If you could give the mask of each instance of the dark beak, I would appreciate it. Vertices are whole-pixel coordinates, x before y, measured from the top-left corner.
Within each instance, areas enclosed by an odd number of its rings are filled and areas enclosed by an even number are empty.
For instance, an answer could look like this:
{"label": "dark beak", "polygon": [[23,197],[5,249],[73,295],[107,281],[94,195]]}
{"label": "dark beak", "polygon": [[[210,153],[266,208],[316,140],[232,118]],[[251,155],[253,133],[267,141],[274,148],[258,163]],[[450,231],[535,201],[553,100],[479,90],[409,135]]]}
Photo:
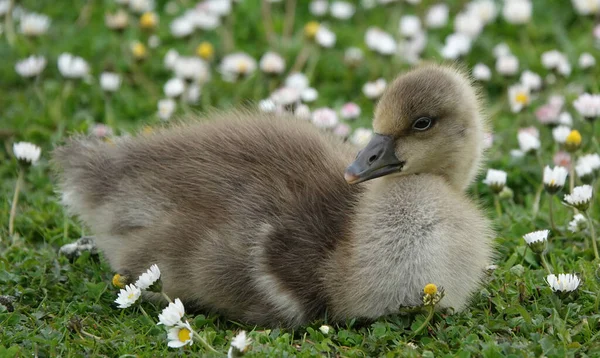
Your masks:
{"label": "dark beak", "polygon": [[355,184],[387,175],[395,172],[399,172],[405,164],[397,158],[395,154],[395,145],[393,137],[378,134],[374,134],[372,138],[365,148],[359,152],[357,157],[353,163],[346,169],[345,176],[346,181],[350,184]]}

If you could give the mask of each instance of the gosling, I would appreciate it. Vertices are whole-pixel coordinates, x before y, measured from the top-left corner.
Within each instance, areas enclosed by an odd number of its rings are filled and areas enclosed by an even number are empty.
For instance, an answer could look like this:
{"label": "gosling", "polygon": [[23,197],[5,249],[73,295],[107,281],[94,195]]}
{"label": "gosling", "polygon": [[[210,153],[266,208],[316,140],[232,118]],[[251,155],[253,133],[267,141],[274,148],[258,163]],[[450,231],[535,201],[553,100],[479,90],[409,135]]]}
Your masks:
{"label": "gosling", "polygon": [[136,277],[154,263],[161,269],[164,290],[172,298],[178,297],[187,305],[205,311],[216,311],[231,319],[264,326],[295,327],[326,315],[331,322],[350,318],[373,319],[398,312],[400,307],[421,304],[423,287],[430,282],[446,289],[440,306],[463,310],[482,281],[485,269],[491,260],[493,231],[481,210],[464,193],[478,172],[486,123],[482,115],[479,98],[468,77],[458,68],[427,64],[414,69],[391,82],[375,109],[372,140],[357,155],[353,147],[301,120],[261,113],[231,112],[213,115],[209,121],[173,126],[150,135],[117,139],[113,144],[90,138],[73,138],[53,153],[63,204],[93,230],[97,244],[115,271]]}

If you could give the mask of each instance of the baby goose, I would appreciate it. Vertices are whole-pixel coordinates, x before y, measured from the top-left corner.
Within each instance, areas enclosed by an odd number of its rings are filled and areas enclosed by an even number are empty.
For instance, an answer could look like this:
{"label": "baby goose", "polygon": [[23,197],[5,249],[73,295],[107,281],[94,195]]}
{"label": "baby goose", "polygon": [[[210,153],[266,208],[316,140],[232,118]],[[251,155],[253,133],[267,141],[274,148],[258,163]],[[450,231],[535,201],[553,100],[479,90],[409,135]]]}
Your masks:
{"label": "baby goose", "polygon": [[151,135],[120,139],[112,144],[90,139],[73,139],[55,152],[63,203],[93,229],[97,243],[115,271],[136,276],[155,263],[161,268],[165,293],[197,308],[219,311],[228,318],[266,326],[298,326],[325,314],[336,321],[354,317],[371,319],[397,312],[400,306],[419,305],[423,286],[431,282],[445,288],[446,296],[441,305],[463,309],[480,282],[492,253],[490,223],[463,192],[475,176],[482,154],[484,125],[477,96],[465,74],[453,68],[426,64],[395,79],[378,103],[373,124],[375,136],[356,158],[354,149],[303,121],[260,114],[234,112],[215,116],[212,121],[170,128]]}

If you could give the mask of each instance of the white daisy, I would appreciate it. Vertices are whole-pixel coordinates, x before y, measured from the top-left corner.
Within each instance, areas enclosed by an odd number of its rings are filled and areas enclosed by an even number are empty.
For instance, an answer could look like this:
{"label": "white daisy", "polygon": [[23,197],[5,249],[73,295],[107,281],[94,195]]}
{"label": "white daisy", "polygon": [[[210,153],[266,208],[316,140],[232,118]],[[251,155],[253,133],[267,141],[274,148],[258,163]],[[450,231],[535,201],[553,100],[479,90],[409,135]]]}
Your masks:
{"label": "white daisy", "polygon": [[587,185],[578,186],[574,188],[572,193],[565,195],[564,200],[570,205],[582,211],[587,210],[592,197],[593,191],[591,186],[586,184]]}
{"label": "white daisy", "polygon": [[548,230],[539,230],[541,231],[537,231],[529,233],[523,236],[523,237],[527,244],[533,244],[539,242],[546,242],[550,231]]}
{"label": "white daisy", "polygon": [[135,286],[142,290],[146,290],[147,289],[160,279],[161,274],[160,270],[156,264],[153,264],[146,272],[139,276],[138,280],[135,282]]}
{"label": "white daisy", "polygon": [[592,54],[586,52],[581,54],[578,60],[578,64],[580,68],[585,69],[593,67],[596,65],[596,60]]}
{"label": "white daisy", "polygon": [[163,120],[167,120],[171,117],[174,112],[176,108],[176,103],[173,99],[169,98],[165,99],[163,99],[158,101],[158,112],[159,118]]}
{"label": "white daisy", "polygon": [[163,309],[162,313],[158,315],[159,322],[156,324],[158,325],[162,324],[168,327],[174,326],[180,323],[185,313],[185,309],[180,299],[176,298],[174,302],[169,303],[169,305]]}
{"label": "white daisy", "polygon": [[260,101],[259,100],[258,106],[259,110],[266,113],[271,113],[275,111],[276,107],[275,102],[271,99],[264,99]]}
{"label": "white daisy", "polygon": [[518,113],[526,106],[530,103],[530,88],[521,84],[517,84],[509,87],[508,90],[509,104],[513,113]]}
{"label": "white daisy", "polygon": [[309,7],[309,12],[313,15],[318,17],[323,16],[327,13],[328,9],[328,1],[324,0],[314,0],[310,2]]}
{"label": "white daisy", "polygon": [[327,335],[330,331],[331,327],[327,325],[324,325],[320,326],[319,330],[325,335]]}
{"label": "white daisy", "polygon": [[578,165],[584,163],[595,171],[599,171],[600,169],[600,155],[599,155],[595,153],[593,154],[587,154],[580,157],[577,162]]}
{"label": "white daisy", "polygon": [[382,78],[379,79],[373,82],[368,82],[363,86],[362,90],[366,97],[371,99],[375,99],[380,97],[383,93],[387,85],[387,82]]}
{"label": "white daisy", "polygon": [[242,331],[231,340],[231,346],[228,352],[228,358],[242,356],[245,351],[252,341],[246,336],[246,331]]}
{"label": "white daisy", "polygon": [[497,58],[496,65],[496,71],[501,74],[507,76],[516,74],[519,68],[519,61],[517,57],[511,54],[507,55],[504,55]]}
{"label": "white daisy", "polygon": [[174,19],[169,25],[171,34],[176,38],[182,38],[191,35],[194,31],[195,28],[193,23],[188,16],[181,16]]}
{"label": "white daisy", "polygon": [[570,128],[566,126],[563,125],[555,127],[552,131],[552,134],[555,141],[560,144],[564,144],[566,140],[566,139],[571,132],[571,128]]}
{"label": "white daisy", "polygon": [[300,119],[305,120],[307,121],[311,119],[312,115],[310,109],[307,105],[303,104],[299,104],[295,109],[294,112],[294,116]]}
{"label": "white daisy", "polygon": [[586,183],[590,183],[593,179],[593,168],[590,166],[585,161],[578,163],[575,167],[575,171],[582,182]]}
{"label": "white daisy", "polygon": [[568,226],[569,230],[570,231],[574,233],[577,232],[581,231],[586,228],[587,224],[587,220],[585,216],[582,214],[576,214],[573,218],[573,220],[569,222]]}
{"label": "white daisy", "polygon": [[315,88],[309,87],[302,91],[300,95],[303,102],[307,103],[315,101],[318,97],[318,92]]}
{"label": "white daisy", "polygon": [[559,274],[558,276],[551,274],[546,277],[546,280],[553,292],[561,292],[565,293],[567,292],[571,292],[577,289],[582,281],[574,274]]}
{"label": "white daisy", "polygon": [[543,178],[543,182],[546,188],[550,193],[554,193],[564,186],[568,172],[566,168],[561,166],[557,166],[553,168],[546,166],[544,169]]}
{"label": "white daisy", "polygon": [[45,15],[41,14],[33,13],[29,13],[23,15],[20,20],[20,30],[24,35],[29,36],[37,36],[45,34],[47,32],[51,22],[49,17]]}
{"label": "white daisy", "polygon": [[409,37],[415,36],[417,33],[421,32],[421,22],[418,16],[414,15],[406,15],[401,17],[399,24],[399,31],[402,36]]}
{"label": "white daisy", "polygon": [[103,72],[100,76],[100,85],[103,90],[107,92],[116,92],[119,88],[121,84],[121,78],[119,74],[111,72]]}
{"label": "white daisy", "polygon": [[541,76],[536,73],[533,72],[528,70],[525,70],[521,75],[520,79],[520,83],[524,86],[528,88],[532,91],[536,91],[540,89],[542,86],[542,80]]}
{"label": "white daisy", "polygon": [[482,63],[478,63],[473,67],[472,72],[473,77],[477,80],[482,81],[487,81],[491,79],[491,75],[492,75],[491,71],[489,67]]}
{"label": "white daisy", "polygon": [[329,108],[325,107],[323,108],[315,109],[312,114],[312,123],[319,128],[330,129],[334,128],[338,123],[338,117],[336,112]]}
{"label": "white daisy", "polygon": [[178,97],[184,93],[185,89],[185,83],[183,79],[179,78],[176,77],[171,79],[166,82],[163,88],[165,95],[170,98],[174,98]]}
{"label": "white daisy", "polygon": [[89,71],[89,66],[87,62],[83,59],[81,57],[75,56],[69,53],[64,53],[59,56],[58,61],[58,68],[62,75],[67,78],[82,78],[88,75]]}
{"label": "white daisy", "polygon": [[336,36],[334,32],[333,32],[323,25],[321,25],[315,35],[315,41],[321,46],[325,48],[330,48],[334,46],[336,42]]}
{"label": "white daisy", "polygon": [[505,20],[512,24],[524,24],[529,22],[531,18],[532,12],[532,4],[530,0],[505,0],[503,9],[502,13]]}
{"label": "white daisy", "polygon": [[373,133],[374,132],[370,129],[361,127],[356,129],[350,138],[350,142],[358,147],[363,148],[368,144],[372,137]]}
{"label": "white daisy", "polygon": [[137,286],[130,284],[125,287],[125,289],[121,289],[115,302],[117,303],[119,308],[127,308],[134,304],[137,301],[141,294],[141,290]]}
{"label": "white daisy", "polygon": [[483,182],[484,183],[492,188],[494,192],[499,193],[503,189],[506,184],[507,178],[507,174],[505,171],[492,169],[488,169],[486,176]]}
{"label": "white daisy", "polygon": [[38,75],[43,71],[46,66],[47,61],[44,56],[32,56],[20,61],[15,64],[15,69],[18,74],[23,77],[27,78],[34,77]]}
{"label": "white daisy", "polygon": [[168,346],[172,348],[179,348],[184,346],[193,344],[193,331],[188,321],[184,322],[180,322],[175,326],[169,329],[167,336],[169,341]]}
{"label": "white daisy", "polygon": [[344,123],[339,123],[333,130],[334,135],[338,136],[336,137],[344,138],[344,139],[348,137],[352,129],[351,128],[348,124]]}
{"label": "white daisy", "polygon": [[285,70],[285,60],[279,54],[270,51],[265,53],[262,57],[259,62],[259,67],[264,73],[271,74],[282,74]]}
{"label": "white daisy", "polygon": [[520,150],[526,153],[533,151],[539,150],[541,144],[539,139],[531,133],[524,131],[520,131],[518,134],[518,139]]}
{"label": "white daisy", "polygon": [[31,143],[27,142],[18,142],[13,144],[13,153],[18,160],[28,164],[35,164],[39,159],[41,155],[41,148]]}
{"label": "white daisy", "polygon": [[374,27],[367,28],[365,35],[365,42],[368,48],[380,54],[385,55],[390,55],[395,54],[399,46],[393,36],[386,32],[378,28]]}
{"label": "white daisy", "polygon": [[290,87],[296,89],[299,93],[303,91],[305,89],[309,87],[309,82],[307,76],[302,73],[293,73],[288,76],[285,81],[285,85],[286,87]]}
{"label": "white daisy", "polygon": [[356,104],[352,102],[348,102],[342,106],[341,111],[340,109],[340,114],[343,119],[350,120],[355,119],[359,117],[361,113],[361,108]]}
{"label": "white daisy", "polygon": [[444,4],[445,3],[442,3],[431,6],[427,12],[425,19],[425,23],[428,28],[438,29],[444,27],[448,22],[449,14],[449,10],[448,5]]}
{"label": "white daisy", "polygon": [[460,33],[455,33],[448,35],[445,39],[445,44],[440,52],[443,58],[455,60],[461,56],[466,55],[471,49],[472,43],[472,39],[468,36],[464,34]]}
{"label": "white daisy", "polygon": [[204,61],[196,57],[177,56],[174,61],[173,65],[173,69],[176,77],[178,77],[188,81],[195,82],[202,84],[207,82],[210,78],[210,70],[208,64]]}
{"label": "white daisy", "polygon": [[580,115],[588,119],[593,119],[600,116],[600,95],[593,95],[588,93],[584,93],[577,98],[573,103],[573,105]]}
{"label": "white daisy", "polygon": [[239,52],[228,55],[223,58],[219,67],[219,70],[223,76],[224,79],[228,81],[233,81],[238,78],[243,76],[247,76],[251,74],[256,70],[257,66],[256,60],[255,60],[250,56],[245,53]]}
{"label": "white daisy", "polygon": [[354,15],[355,11],[355,6],[349,2],[343,1],[334,1],[330,7],[330,12],[331,16],[337,19],[344,20],[350,19]]}
{"label": "white daisy", "polygon": [[292,105],[300,101],[300,93],[297,89],[290,87],[283,87],[278,89],[271,94],[270,98],[276,105],[283,106],[287,106]]}

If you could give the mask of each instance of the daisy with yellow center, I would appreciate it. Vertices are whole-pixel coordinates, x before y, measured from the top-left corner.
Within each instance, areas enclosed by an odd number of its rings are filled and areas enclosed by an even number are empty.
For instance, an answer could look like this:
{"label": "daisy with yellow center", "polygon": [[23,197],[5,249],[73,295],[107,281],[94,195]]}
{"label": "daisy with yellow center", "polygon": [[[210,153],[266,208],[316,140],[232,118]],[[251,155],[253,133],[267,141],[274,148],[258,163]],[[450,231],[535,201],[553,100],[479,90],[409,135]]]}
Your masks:
{"label": "daisy with yellow center", "polygon": [[424,288],[424,293],[428,295],[435,295],[437,292],[437,287],[435,284],[429,283]]}
{"label": "daisy with yellow center", "polygon": [[114,275],[112,279],[112,284],[116,287],[120,288],[124,288],[126,284],[127,280],[127,277],[119,274],[118,273]]}
{"label": "daisy with yellow center", "polygon": [[139,23],[141,28],[146,30],[150,30],[155,28],[158,22],[158,17],[155,13],[151,12],[146,12],[140,17],[140,21]]}
{"label": "daisy with yellow center", "polygon": [[522,84],[518,84],[512,86],[508,88],[509,101],[512,113],[517,113],[521,111],[525,107],[529,104],[530,100],[530,89]]}
{"label": "daisy with yellow center", "polygon": [[139,60],[144,59],[147,55],[147,49],[145,45],[140,42],[136,42],[132,45],[131,49],[133,57],[137,60]]}
{"label": "daisy with yellow center", "polygon": [[141,290],[133,284],[125,286],[125,289],[121,289],[115,302],[117,303],[119,308],[127,308],[134,304],[141,295]]}
{"label": "daisy with yellow center", "polygon": [[203,42],[197,47],[196,52],[196,54],[203,59],[208,60],[212,59],[214,55],[214,48],[212,44],[208,42]]}
{"label": "daisy with yellow center", "polygon": [[167,337],[169,338],[168,346],[174,348],[179,348],[184,346],[193,344],[193,331],[188,321],[182,322],[170,329],[169,329]]}
{"label": "daisy with yellow center", "polygon": [[306,24],[304,28],[304,33],[307,38],[312,39],[315,37],[317,32],[318,32],[320,25],[319,23],[315,21],[311,21]]}
{"label": "daisy with yellow center", "polygon": [[565,141],[565,149],[570,152],[574,152],[580,148],[582,141],[582,137],[579,131],[575,130],[572,130],[567,137]]}

